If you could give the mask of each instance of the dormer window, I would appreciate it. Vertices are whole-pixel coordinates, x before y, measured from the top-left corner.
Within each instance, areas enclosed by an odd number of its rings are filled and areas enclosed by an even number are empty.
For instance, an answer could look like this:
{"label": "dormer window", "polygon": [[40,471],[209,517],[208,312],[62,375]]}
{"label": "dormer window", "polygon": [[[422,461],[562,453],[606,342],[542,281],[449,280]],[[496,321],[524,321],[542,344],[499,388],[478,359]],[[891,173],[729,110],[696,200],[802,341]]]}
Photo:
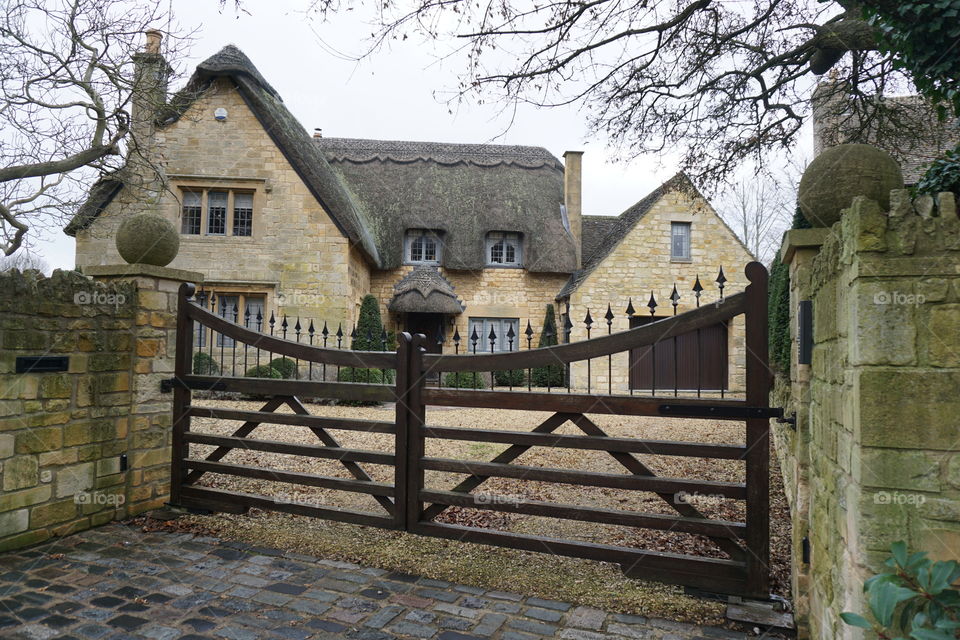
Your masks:
{"label": "dormer window", "polygon": [[522,246],[520,234],[511,232],[490,232],[487,237],[486,243],[487,265],[492,266],[522,266]]}
{"label": "dormer window", "polygon": [[406,231],[405,242],[405,262],[412,264],[439,264],[442,250],[442,243],[439,232],[422,229],[414,229]]}

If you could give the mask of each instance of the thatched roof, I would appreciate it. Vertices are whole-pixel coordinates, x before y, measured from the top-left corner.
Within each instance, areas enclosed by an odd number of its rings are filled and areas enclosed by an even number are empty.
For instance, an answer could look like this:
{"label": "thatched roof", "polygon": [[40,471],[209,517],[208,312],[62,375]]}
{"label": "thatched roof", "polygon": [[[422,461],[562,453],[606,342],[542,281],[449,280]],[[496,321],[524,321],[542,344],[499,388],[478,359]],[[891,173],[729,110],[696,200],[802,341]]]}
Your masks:
{"label": "thatched roof", "polygon": [[[401,265],[405,230],[426,228],[442,232],[444,247],[441,264],[448,269],[476,270],[486,267],[485,237],[491,230],[523,233],[523,267],[532,272],[572,273],[576,268],[575,241],[563,224],[560,209],[563,198],[563,166],[551,153],[541,147],[385,141],[335,138],[314,139],[291,114],[276,91],[239,49],[231,45],[199,64],[189,82],[158,115],[158,127],[166,127],[177,121],[197,98],[218,78],[229,78],[287,160],[348,239],[360,247],[376,268],[391,269]],[[71,235],[90,224],[122,187],[114,189],[96,188],[66,229]]]}
{"label": "thatched roof", "polygon": [[[173,98],[167,110],[162,113],[158,125],[163,128],[178,120],[192,103],[217,78],[228,77],[235,83],[242,97],[263,127],[311,192],[330,214],[334,222],[347,238],[359,246],[376,265],[380,262],[376,245],[355,204],[316,146],[312,142],[313,138],[287,109],[279,95],[265,80],[247,56],[235,46],[229,44],[216,54],[199,64],[186,87]],[[74,232],[90,224],[99,212],[109,203],[109,199],[82,206],[83,217],[78,213],[66,228]],[[98,194],[91,193],[91,201]]]}
{"label": "thatched roof", "polygon": [[400,280],[394,287],[394,295],[388,306],[389,310],[396,313],[408,312],[422,313],[461,314],[465,307],[458,299],[453,286],[448,280],[441,275],[436,267],[425,265],[417,265],[414,269]]}
{"label": "thatched roof", "polygon": [[440,263],[447,269],[479,270],[486,266],[485,237],[489,231],[520,232],[524,240],[523,265],[528,271],[570,273],[576,268],[574,240],[563,224],[560,209],[563,198],[563,168],[559,160],[543,148],[535,147],[325,138],[314,140],[335,172],[349,188],[359,205],[377,242],[383,268],[395,268],[403,263],[403,233],[408,229],[440,230],[444,247]]}

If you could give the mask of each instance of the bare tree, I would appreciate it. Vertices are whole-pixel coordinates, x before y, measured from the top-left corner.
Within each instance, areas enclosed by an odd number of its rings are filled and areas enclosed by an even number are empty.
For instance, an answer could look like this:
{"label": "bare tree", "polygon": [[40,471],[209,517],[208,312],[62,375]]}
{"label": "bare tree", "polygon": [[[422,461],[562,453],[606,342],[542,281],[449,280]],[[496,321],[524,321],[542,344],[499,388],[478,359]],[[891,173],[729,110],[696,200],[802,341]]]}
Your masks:
{"label": "bare tree", "polygon": [[0,254],[12,255],[40,228],[60,227],[85,197],[87,187],[100,175],[111,173],[149,181],[141,164],[138,171],[123,168],[128,154],[136,155],[136,132],[131,122],[133,84],[153,80],[135,77],[133,56],[142,43],[144,30],[169,24],[158,0],[4,0],[0,15],[0,156]]}
{"label": "bare tree", "polygon": [[49,265],[40,257],[34,254],[24,251],[20,251],[15,254],[8,256],[0,256],[0,272],[15,270],[23,271],[30,270],[36,270],[46,273],[49,269]]}
{"label": "bare tree", "polygon": [[808,161],[804,157],[797,156],[794,160],[778,167],[764,166],[744,167],[720,192],[715,201],[718,212],[754,256],[765,264],[769,264],[779,249],[784,231],[789,228],[796,206],[798,184]]}
{"label": "bare tree", "polygon": [[[684,150],[683,168],[702,182],[717,184],[745,160],[791,147],[810,111],[810,92],[816,75],[833,70],[837,77],[818,96],[828,103],[831,95],[842,96],[843,109],[859,127],[874,130],[888,128],[903,130],[902,115],[873,97],[910,86],[908,78],[894,68],[892,53],[878,51],[877,31],[862,18],[862,4],[892,4],[886,0],[754,0],[746,2],[655,0],[552,0],[547,2],[435,0],[383,0],[369,4],[377,25],[368,54],[393,41],[415,36],[453,44],[447,55],[463,55],[465,67],[454,100],[473,94],[500,101],[508,108],[517,103],[552,106],[576,103],[586,105],[593,130],[604,133],[626,156]],[[331,20],[337,11],[354,9],[358,2],[314,0],[308,6]]]}

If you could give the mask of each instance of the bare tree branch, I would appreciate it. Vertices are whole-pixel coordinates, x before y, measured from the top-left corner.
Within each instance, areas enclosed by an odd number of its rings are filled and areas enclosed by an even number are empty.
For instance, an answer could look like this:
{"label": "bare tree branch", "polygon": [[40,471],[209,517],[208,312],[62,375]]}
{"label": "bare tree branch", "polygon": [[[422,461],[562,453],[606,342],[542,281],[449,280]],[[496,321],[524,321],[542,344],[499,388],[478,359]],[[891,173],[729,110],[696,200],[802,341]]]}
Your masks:
{"label": "bare tree branch", "polygon": [[[506,112],[523,103],[541,106],[584,104],[592,130],[603,133],[627,157],[668,151],[684,153],[683,168],[702,183],[718,184],[743,162],[792,147],[810,110],[810,92],[819,73],[835,72],[835,81],[820,92],[842,95],[859,122],[892,124],[894,120],[874,95],[911,88],[907,77],[894,70],[890,55],[879,52],[875,30],[861,19],[861,5],[855,0],[754,0],[747,2],[652,0],[542,0],[531,4],[504,0],[383,0],[376,2],[367,3],[378,25],[365,55],[415,35],[440,43],[453,43],[447,57],[462,57],[463,71],[454,99],[499,100]],[[331,19],[343,8],[355,9],[358,3],[333,0],[312,0],[307,7]]]}
{"label": "bare tree branch", "polygon": [[150,163],[140,163],[138,172],[122,171],[126,149],[136,151],[138,134],[131,122],[131,95],[135,79],[133,56],[143,44],[143,31],[169,24],[159,0],[6,0],[0,12],[0,115],[0,254],[10,255],[26,245],[36,229],[60,226],[76,211],[90,185],[102,174],[123,175],[150,182]]}

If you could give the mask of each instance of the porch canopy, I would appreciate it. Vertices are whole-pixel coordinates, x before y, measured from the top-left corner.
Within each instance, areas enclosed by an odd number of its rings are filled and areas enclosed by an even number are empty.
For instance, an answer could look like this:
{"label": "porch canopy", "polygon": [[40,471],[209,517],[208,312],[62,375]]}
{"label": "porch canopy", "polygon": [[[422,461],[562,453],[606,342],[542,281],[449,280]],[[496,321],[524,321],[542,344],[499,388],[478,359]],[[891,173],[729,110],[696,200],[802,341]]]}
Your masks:
{"label": "porch canopy", "polygon": [[440,274],[436,267],[427,265],[416,265],[413,270],[394,285],[394,294],[388,306],[389,310],[396,313],[433,313],[458,315],[466,308],[458,299],[452,284]]}

